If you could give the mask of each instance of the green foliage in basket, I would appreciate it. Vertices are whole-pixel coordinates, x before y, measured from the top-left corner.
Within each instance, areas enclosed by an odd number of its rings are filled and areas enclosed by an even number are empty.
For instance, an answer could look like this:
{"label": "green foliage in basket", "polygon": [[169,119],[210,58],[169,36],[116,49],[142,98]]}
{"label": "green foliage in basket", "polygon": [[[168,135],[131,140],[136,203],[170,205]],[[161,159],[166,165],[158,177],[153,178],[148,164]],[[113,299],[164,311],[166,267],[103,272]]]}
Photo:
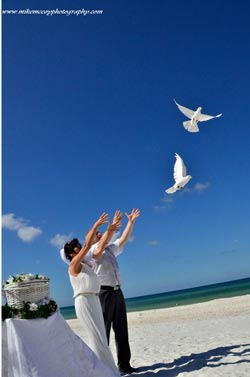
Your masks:
{"label": "green foliage in basket", "polygon": [[13,305],[14,306],[10,306],[6,304],[2,306],[2,319],[3,321],[8,318],[30,319],[39,318],[47,318],[53,313],[57,310],[57,305],[55,301],[51,300],[43,300],[42,304],[37,304],[28,302],[24,302],[22,307],[21,308],[17,308]]}

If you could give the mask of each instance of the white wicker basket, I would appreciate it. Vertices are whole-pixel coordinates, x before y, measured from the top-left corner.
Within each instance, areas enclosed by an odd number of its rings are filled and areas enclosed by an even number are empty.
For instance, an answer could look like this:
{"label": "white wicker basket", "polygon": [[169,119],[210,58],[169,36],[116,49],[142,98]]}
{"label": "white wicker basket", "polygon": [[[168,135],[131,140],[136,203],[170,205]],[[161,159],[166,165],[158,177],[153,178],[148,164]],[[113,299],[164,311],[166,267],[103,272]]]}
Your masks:
{"label": "white wicker basket", "polygon": [[6,298],[7,304],[14,307],[19,308],[23,306],[24,302],[38,303],[44,299],[50,299],[49,284],[49,280],[43,279],[42,280],[38,279],[34,279],[26,282],[21,282],[9,284],[4,287],[3,291]]}

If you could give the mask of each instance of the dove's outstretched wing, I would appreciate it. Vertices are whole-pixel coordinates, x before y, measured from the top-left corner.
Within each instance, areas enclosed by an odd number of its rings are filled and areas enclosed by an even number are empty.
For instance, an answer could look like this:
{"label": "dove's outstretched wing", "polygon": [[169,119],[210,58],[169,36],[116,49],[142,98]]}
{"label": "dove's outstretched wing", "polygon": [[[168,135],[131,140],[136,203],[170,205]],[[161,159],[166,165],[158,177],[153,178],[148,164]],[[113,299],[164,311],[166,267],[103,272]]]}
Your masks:
{"label": "dove's outstretched wing", "polygon": [[175,100],[174,98],[174,101],[177,106],[182,113],[186,116],[191,119],[194,113],[194,111],[178,104]]}
{"label": "dove's outstretched wing", "polygon": [[170,188],[165,190],[166,193],[171,194],[172,194],[176,192],[176,188],[174,186],[170,187]]}
{"label": "dove's outstretched wing", "polygon": [[211,119],[220,117],[222,114],[222,113],[215,116],[212,116],[204,114],[200,114],[199,121],[200,122],[206,121]]}
{"label": "dove's outstretched wing", "polygon": [[175,155],[176,159],[176,161],[174,167],[174,178],[176,182],[180,180],[184,177],[186,176],[186,167],[181,157],[176,153]]}

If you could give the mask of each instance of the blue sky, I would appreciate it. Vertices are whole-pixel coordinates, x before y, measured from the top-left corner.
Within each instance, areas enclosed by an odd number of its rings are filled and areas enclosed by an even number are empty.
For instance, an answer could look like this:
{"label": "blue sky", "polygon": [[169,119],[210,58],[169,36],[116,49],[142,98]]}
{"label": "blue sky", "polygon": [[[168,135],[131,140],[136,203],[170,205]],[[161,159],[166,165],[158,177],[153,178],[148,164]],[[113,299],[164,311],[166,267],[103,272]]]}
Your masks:
{"label": "blue sky", "polygon": [[[250,26],[248,18],[250,7],[245,1],[182,1],[177,2],[148,0],[116,1],[19,1],[2,1],[2,9],[103,9],[102,15],[3,15],[2,46],[3,75],[2,80],[3,113],[2,120],[2,280],[7,279],[10,274],[28,272],[48,275],[51,280],[51,294],[61,306],[73,305],[72,291],[67,274],[67,266],[60,260],[58,250],[62,242],[71,237],[83,239],[85,232],[104,210],[112,216],[116,209],[129,212],[133,207],[140,208],[141,216],[136,223],[132,237],[119,258],[125,296],[130,297],[249,277],[249,214],[250,204],[249,183],[249,131],[250,51],[249,44]],[[223,113],[223,117],[200,124],[200,132],[196,134],[188,133],[181,124],[186,119],[173,102],[173,98],[186,107],[194,109],[202,105],[204,113],[212,115]],[[192,178],[186,189],[171,196],[164,193],[173,183],[173,168],[176,152],[182,157]]]}

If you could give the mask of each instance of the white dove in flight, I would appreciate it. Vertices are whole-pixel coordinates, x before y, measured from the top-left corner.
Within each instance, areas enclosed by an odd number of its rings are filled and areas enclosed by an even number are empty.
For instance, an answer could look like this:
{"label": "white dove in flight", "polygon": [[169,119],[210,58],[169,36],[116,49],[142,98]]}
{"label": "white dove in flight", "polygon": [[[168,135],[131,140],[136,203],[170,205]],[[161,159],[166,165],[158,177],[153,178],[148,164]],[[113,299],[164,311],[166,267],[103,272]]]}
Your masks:
{"label": "white dove in flight", "polygon": [[199,132],[198,123],[199,122],[207,121],[211,119],[220,117],[223,114],[219,114],[215,116],[206,115],[201,113],[202,107],[199,107],[194,111],[178,104],[174,98],[174,101],[179,109],[184,115],[190,119],[189,121],[185,121],[184,120],[183,125],[186,130],[190,132]]}
{"label": "white dove in flight", "polygon": [[172,194],[178,190],[181,190],[189,181],[192,177],[191,175],[186,175],[186,167],[181,157],[176,153],[175,152],[176,161],[174,167],[174,177],[175,183],[173,186],[166,190],[164,191],[168,194]]}

